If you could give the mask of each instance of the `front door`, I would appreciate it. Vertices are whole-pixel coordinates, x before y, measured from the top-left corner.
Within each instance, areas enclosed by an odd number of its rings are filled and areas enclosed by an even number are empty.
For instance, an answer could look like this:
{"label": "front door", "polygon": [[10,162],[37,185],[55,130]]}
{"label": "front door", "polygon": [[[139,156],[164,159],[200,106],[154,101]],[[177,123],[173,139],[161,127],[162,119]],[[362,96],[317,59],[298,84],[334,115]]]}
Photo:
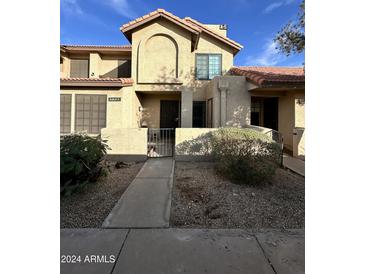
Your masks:
{"label": "front door", "polygon": [[264,115],[263,120],[264,118],[264,127],[269,128],[276,130],[278,130],[278,98],[276,97],[274,98],[265,98],[263,102],[263,107]]}
{"label": "front door", "polygon": [[160,128],[175,128],[179,127],[179,121],[180,103],[179,101],[169,100],[161,100],[160,103]]}

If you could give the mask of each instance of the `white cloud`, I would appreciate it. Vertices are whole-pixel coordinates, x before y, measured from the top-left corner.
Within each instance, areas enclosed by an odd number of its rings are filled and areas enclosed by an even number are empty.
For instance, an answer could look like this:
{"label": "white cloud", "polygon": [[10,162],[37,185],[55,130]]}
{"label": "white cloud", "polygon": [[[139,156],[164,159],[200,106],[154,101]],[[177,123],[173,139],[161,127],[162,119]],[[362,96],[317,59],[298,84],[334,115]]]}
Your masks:
{"label": "white cloud", "polygon": [[280,7],[285,5],[289,5],[295,2],[297,0],[286,0],[284,1],[280,1],[272,3],[267,6],[266,7],[262,12],[265,14],[267,14]]}
{"label": "white cloud", "polygon": [[78,2],[78,0],[61,0],[61,14],[63,14],[67,17],[69,18],[71,17],[75,20],[86,22],[90,24],[96,25],[104,27],[108,27],[99,17],[93,14],[87,12],[81,8]]}
{"label": "white cloud", "polygon": [[245,65],[253,66],[257,65],[258,66],[272,66],[276,65],[281,62],[285,59],[283,55],[276,49],[276,44],[275,42],[271,40],[272,41],[269,40],[264,46],[262,52],[256,56],[249,56],[246,60]]}
{"label": "white cloud", "polygon": [[275,2],[271,4],[266,7],[263,11],[264,15],[265,14],[269,13],[275,9],[279,8],[280,7],[285,3],[282,2]]}
{"label": "white cloud", "polygon": [[62,11],[69,14],[77,14],[79,15],[84,14],[83,10],[82,10],[77,1],[78,0],[61,0],[61,11]]}
{"label": "white cloud", "polygon": [[130,4],[130,0],[106,0],[105,3],[112,8],[118,13],[123,16],[130,19],[134,19],[137,17],[138,17],[136,13],[133,9]]}

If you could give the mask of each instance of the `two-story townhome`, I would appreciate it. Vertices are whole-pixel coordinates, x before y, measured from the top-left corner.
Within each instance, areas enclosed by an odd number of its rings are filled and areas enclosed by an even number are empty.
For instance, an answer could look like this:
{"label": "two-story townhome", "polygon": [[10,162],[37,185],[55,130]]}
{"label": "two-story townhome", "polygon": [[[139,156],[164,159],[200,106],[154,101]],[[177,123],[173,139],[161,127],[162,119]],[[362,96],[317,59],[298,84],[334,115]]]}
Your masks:
{"label": "two-story townhome", "polygon": [[251,124],[273,129],[282,133],[287,150],[297,151],[298,145],[293,137],[293,130],[304,127],[304,73],[303,68],[233,67],[233,59],[243,46],[227,37],[227,26],[223,24],[217,25],[203,24],[189,17],[180,18],[162,9],[159,9],[123,25],[120,29],[131,44],[123,46],[95,46],[61,45],[60,69],[61,73],[61,134],[84,131],[90,134],[100,135],[108,140],[112,149],[109,154],[122,155],[147,155],[146,128],[215,128],[227,126],[243,126]]}

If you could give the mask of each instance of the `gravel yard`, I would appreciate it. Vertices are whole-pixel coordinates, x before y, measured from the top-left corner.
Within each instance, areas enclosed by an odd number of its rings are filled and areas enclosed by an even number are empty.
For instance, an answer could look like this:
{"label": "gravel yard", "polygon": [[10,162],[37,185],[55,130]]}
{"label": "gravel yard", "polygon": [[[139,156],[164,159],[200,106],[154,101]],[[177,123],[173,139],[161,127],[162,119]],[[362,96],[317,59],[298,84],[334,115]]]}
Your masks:
{"label": "gravel yard", "polygon": [[288,170],[278,169],[270,184],[259,186],[236,185],[214,173],[214,163],[193,163],[177,162],[175,166],[175,179],[173,191],[172,206],[170,221],[171,226],[190,228],[231,228],[264,229],[268,228],[285,229],[304,228],[305,197],[305,189],[304,178]]}
{"label": "gravel yard", "polygon": [[60,214],[61,224],[61,228],[96,228],[101,227],[102,223],[126,189],[133,180],[143,165],[143,163],[130,164],[130,165],[119,168],[120,169],[115,168],[115,162],[108,162],[109,172],[108,176],[102,178],[98,181],[89,185],[68,197],[61,197],[61,210]]}

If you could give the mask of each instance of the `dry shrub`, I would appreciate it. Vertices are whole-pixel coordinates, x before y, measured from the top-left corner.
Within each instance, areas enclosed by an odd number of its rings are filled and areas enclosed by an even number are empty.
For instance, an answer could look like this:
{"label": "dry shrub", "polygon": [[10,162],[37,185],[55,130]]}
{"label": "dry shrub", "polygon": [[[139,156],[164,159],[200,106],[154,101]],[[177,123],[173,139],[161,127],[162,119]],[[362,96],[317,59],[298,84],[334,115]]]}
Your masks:
{"label": "dry shrub", "polygon": [[276,168],[279,166],[281,154],[280,145],[271,140],[268,136],[252,129],[223,128],[213,133],[212,143],[213,155],[217,163],[216,167],[218,172],[234,182],[240,184],[257,184],[267,182],[275,173]]}

